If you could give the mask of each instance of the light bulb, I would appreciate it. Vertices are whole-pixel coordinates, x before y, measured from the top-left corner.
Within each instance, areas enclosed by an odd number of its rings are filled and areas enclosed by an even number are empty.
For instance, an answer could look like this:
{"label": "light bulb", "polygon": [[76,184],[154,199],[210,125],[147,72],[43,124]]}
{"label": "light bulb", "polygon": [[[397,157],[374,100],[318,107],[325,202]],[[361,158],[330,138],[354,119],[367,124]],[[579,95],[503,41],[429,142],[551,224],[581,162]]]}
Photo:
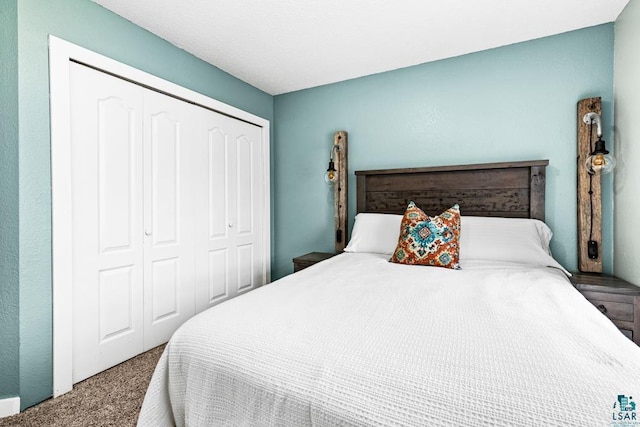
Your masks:
{"label": "light bulb", "polygon": [[616,162],[615,158],[609,154],[598,153],[594,153],[587,158],[586,165],[588,172],[592,174],[596,173],[605,174],[609,173],[615,168]]}
{"label": "light bulb", "polygon": [[332,184],[336,182],[337,180],[337,172],[334,170],[327,170],[327,171],[325,174],[325,181],[330,184]]}

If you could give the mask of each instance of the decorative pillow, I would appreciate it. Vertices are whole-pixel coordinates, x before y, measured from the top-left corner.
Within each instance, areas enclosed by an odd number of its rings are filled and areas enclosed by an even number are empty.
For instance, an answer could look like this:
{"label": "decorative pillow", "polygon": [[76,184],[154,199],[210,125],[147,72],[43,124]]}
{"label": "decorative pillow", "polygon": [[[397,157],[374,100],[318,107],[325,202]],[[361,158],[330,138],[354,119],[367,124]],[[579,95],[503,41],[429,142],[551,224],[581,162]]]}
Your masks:
{"label": "decorative pillow", "polygon": [[371,213],[360,213],[356,215],[353,230],[348,244],[344,251],[349,252],[393,254],[398,241],[399,230],[403,215]]}
{"label": "decorative pillow", "polygon": [[436,266],[454,269],[459,269],[459,252],[460,218],[459,206],[457,204],[436,217],[430,217],[426,214],[411,201],[406,210],[401,223],[400,234],[396,248],[390,260],[391,262],[405,264]]}

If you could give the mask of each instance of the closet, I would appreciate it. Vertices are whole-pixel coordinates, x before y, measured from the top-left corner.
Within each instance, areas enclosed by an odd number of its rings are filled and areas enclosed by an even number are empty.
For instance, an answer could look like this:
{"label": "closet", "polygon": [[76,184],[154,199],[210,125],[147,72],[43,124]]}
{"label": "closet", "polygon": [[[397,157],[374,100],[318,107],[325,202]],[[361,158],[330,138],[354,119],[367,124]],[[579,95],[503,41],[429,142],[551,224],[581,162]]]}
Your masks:
{"label": "closet", "polygon": [[70,63],[70,124],[71,222],[73,321],[73,384],[167,341],[175,330],[191,316],[218,303],[266,283],[265,248],[269,243],[265,237],[267,204],[264,182],[268,182],[262,129],[256,125],[203,107],[77,63]]}

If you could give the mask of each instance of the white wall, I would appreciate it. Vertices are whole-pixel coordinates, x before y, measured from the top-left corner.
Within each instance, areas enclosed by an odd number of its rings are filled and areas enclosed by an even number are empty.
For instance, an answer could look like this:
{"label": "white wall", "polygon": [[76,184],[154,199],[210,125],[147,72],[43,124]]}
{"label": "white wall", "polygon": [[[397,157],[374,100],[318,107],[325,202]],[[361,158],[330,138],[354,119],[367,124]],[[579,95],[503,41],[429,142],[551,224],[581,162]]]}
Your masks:
{"label": "white wall", "polygon": [[618,276],[640,286],[640,0],[631,0],[615,23],[614,98],[615,106],[614,133],[615,137],[614,152],[618,162],[614,177],[614,273]]}

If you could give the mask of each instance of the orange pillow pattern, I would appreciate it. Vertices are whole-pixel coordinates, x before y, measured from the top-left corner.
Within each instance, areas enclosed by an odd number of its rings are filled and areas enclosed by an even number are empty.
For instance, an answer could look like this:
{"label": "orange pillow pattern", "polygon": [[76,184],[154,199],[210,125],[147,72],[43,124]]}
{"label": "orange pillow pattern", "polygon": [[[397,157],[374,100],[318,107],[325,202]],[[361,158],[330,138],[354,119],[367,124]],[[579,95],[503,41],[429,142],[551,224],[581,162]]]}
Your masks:
{"label": "orange pillow pattern", "polygon": [[459,270],[459,258],[460,210],[457,204],[435,217],[430,217],[419,208],[411,200],[402,219],[399,239],[395,251],[390,260],[391,262],[403,264],[436,266]]}

